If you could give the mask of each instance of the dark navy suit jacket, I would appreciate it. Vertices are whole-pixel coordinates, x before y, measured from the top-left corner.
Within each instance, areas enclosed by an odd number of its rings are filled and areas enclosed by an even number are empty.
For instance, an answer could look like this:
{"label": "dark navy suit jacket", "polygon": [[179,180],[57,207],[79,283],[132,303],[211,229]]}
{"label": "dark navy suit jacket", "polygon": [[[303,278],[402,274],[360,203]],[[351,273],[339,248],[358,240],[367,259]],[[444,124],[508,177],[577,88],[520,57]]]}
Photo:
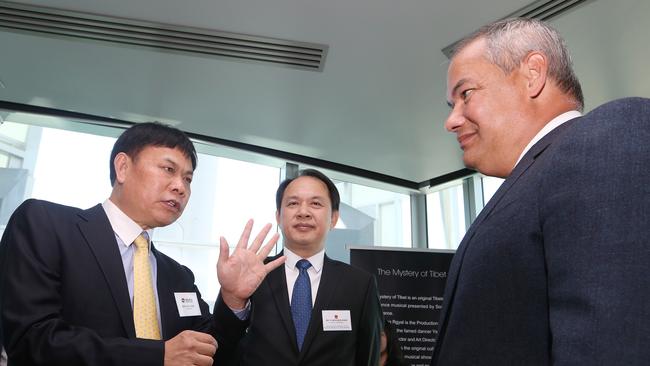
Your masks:
{"label": "dark navy suit jacket", "polygon": [[[382,318],[375,280],[371,274],[341,262],[333,260],[325,256],[321,278],[310,321],[302,349],[298,350],[288,295],[284,265],[270,272],[251,298],[252,309],[249,320],[241,322],[248,330],[241,340],[238,353],[234,355],[232,364],[238,364],[246,366],[295,366],[299,365],[312,366],[376,366],[379,358],[379,346]],[[322,310],[350,310],[352,331],[323,331]]]}
{"label": "dark navy suit jacket", "polygon": [[648,365],[650,353],[650,99],[630,98],[608,103],[559,127],[533,146],[491,199],[465,235],[451,265],[440,322],[439,336],[433,357],[433,365]]}
{"label": "dark navy suit jacket", "polygon": [[[101,205],[85,210],[59,205],[44,201],[26,200],[12,215],[0,244],[0,304],[5,345],[8,352],[10,365],[163,365],[163,342],[135,338],[133,315],[123,266],[113,230]],[[239,330],[226,320],[213,318],[195,286],[192,272],[158,251],[152,246],[158,269],[157,284],[161,318],[162,337],[166,341],[185,329],[211,333],[218,341],[221,349],[229,348],[228,339],[238,336],[227,332]],[[201,316],[179,317],[173,292],[196,292],[200,300]]]}

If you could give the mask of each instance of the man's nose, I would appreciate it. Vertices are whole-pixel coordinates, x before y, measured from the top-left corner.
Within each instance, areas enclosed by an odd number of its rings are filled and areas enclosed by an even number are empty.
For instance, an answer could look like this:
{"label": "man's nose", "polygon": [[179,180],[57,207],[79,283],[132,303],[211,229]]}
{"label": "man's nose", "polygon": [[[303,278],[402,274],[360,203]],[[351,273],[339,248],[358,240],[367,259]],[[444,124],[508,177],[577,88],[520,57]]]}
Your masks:
{"label": "man's nose", "polygon": [[303,203],[299,205],[297,214],[301,217],[310,217],[311,215],[309,208],[307,203]]}
{"label": "man's nose", "polygon": [[447,118],[445,122],[445,127],[447,131],[451,132],[455,132],[465,122],[465,118],[463,114],[460,106],[455,106],[451,111]]}
{"label": "man's nose", "polygon": [[184,177],[180,176],[175,176],[172,181],[171,186],[172,191],[180,195],[180,196],[184,196],[186,195],[188,191],[188,187],[186,185],[186,181]]}

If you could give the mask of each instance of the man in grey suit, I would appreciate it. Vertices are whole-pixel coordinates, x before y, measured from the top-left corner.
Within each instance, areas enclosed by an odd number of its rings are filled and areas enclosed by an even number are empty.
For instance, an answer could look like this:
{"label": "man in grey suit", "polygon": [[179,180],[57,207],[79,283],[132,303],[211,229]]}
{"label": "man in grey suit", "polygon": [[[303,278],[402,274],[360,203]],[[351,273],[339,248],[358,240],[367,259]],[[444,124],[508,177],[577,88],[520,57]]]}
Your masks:
{"label": "man in grey suit", "polygon": [[433,356],[433,365],[646,365],[650,357],[650,163],[650,100],[630,98],[607,103],[582,116],[583,99],[580,85],[573,71],[567,51],[558,33],[543,22],[527,19],[509,19],[485,26],[459,43],[448,69],[448,101],[452,110],[445,124],[446,129],[456,134],[466,165],[484,174],[507,178],[471,226],[458,248],[449,273],[437,344]]}

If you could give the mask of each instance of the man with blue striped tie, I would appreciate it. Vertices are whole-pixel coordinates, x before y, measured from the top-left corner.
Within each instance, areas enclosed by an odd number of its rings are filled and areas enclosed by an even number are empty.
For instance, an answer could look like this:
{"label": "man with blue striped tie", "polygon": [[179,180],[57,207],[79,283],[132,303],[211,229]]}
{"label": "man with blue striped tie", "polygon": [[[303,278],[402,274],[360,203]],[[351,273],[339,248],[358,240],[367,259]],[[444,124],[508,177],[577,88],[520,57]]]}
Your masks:
{"label": "man with blue striped tie", "polygon": [[221,285],[221,298],[234,312],[231,318],[240,320],[242,327],[247,329],[239,343],[239,352],[233,356],[233,364],[262,366],[267,365],[296,365],[325,366],[361,365],[376,366],[379,358],[380,329],[382,325],[378,295],[374,278],[368,273],[344,263],[330,259],[325,253],[325,245],[328,233],[335,226],[338,219],[340,198],[337,188],[330,179],[316,170],[308,169],[300,172],[297,178],[286,180],[280,184],[276,194],[276,217],[284,238],[284,250],[278,257],[267,260],[273,261],[284,256],[286,260],[284,265],[271,271],[251,295],[233,293],[239,289],[228,285],[236,283],[229,279],[237,274],[218,272]]}

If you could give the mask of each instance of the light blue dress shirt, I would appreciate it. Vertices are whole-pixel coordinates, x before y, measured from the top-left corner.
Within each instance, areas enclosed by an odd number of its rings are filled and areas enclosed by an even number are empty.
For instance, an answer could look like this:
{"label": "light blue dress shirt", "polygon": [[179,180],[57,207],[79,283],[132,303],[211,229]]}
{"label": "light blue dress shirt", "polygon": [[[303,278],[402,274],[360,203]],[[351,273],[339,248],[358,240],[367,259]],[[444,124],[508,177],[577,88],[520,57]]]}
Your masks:
{"label": "light blue dress shirt", "polygon": [[[122,262],[129,293],[132,309],[133,307],[134,283],[133,259],[135,248],[133,241],[143,232],[142,228],[117,207],[114,203],[107,199],[102,205],[108,217],[110,223],[115,235]],[[151,250],[151,239],[149,242],[149,259],[156,305],[157,316],[160,327],[162,328],[159,303],[157,284],[157,262]],[[146,230],[149,240],[152,236],[153,230]],[[162,329],[160,329],[160,333],[162,334]]]}

